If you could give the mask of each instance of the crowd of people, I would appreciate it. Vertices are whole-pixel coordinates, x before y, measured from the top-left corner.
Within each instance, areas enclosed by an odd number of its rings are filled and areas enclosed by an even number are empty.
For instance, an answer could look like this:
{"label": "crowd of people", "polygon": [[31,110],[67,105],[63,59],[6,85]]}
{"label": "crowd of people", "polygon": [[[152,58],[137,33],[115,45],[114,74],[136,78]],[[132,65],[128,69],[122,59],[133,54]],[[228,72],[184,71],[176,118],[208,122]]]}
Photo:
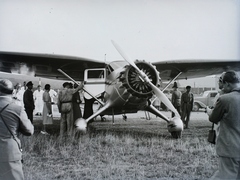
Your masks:
{"label": "crowd of people", "polygon": [[60,92],[59,90],[58,98],[58,102],[57,103],[60,114],[61,112],[60,131],[60,136],[62,137],[66,134],[71,136],[72,135],[75,133],[74,130],[74,124],[75,120],[82,117],[82,115],[79,104],[80,104],[81,101],[78,92],[83,88],[83,84],[79,85],[75,85],[73,89],[73,87],[72,83],[66,82],[64,83],[63,84],[63,88]]}
{"label": "crowd of people", "polygon": [[[33,83],[30,81],[22,87],[17,83],[14,89],[12,82],[6,79],[0,79],[0,166],[0,179],[24,179],[22,167],[22,159],[21,144],[19,138],[20,133],[24,135],[29,136],[34,133],[33,118],[33,112],[35,111],[36,115],[42,115],[43,119],[43,125],[42,134],[47,134],[45,126],[53,123],[52,107],[53,101],[51,93],[50,95],[51,88],[50,84],[46,84],[43,91],[39,85],[37,90],[33,92]],[[210,121],[218,125],[217,132],[216,147],[216,151],[219,158],[219,167],[211,179],[240,179],[240,145],[239,141],[240,137],[240,113],[239,109],[240,105],[240,79],[238,75],[235,71],[229,71],[222,74],[219,80],[219,87],[220,91],[213,107],[207,109]],[[81,118],[82,114],[80,108],[81,99],[79,97],[79,91],[83,88],[83,84],[75,85],[69,82],[65,82],[62,89],[57,95],[57,106],[61,114],[60,127],[60,137],[74,135],[74,122],[77,118]],[[194,98],[190,86],[186,86],[186,91],[182,94],[178,89],[178,84],[174,82],[171,100],[174,106],[181,115],[185,128],[188,128],[189,119],[193,106],[193,102]]]}
{"label": "crowd of people", "polygon": [[33,116],[42,116],[43,122],[43,127],[41,133],[46,135],[50,134],[46,130],[46,125],[49,125],[53,123],[52,105],[57,104],[59,111],[61,115],[60,128],[60,136],[69,135],[73,133],[74,129],[74,124],[75,120],[82,117],[82,113],[80,107],[81,101],[79,91],[84,85],[79,86],[70,82],[63,83],[63,89],[57,92],[51,88],[50,84],[45,85],[44,89],[42,89],[41,85],[37,85],[37,89],[33,91],[33,85],[32,81],[28,81],[23,88],[20,83],[17,83],[13,90],[12,97],[15,103],[21,106],[23,106],[29,119],[33,124]]}

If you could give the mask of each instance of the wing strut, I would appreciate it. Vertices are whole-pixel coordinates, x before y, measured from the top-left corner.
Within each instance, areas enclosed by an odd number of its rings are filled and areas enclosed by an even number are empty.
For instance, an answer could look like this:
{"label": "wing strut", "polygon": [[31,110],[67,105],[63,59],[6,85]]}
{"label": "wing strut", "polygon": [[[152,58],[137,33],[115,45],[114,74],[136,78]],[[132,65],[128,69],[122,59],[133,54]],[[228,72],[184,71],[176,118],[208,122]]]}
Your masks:
{"label": "wing strut", "polygon": [[162,91],[165,91],[173,81],[175,81],[182,73],[183,72],[179,72],[177,76],[170,81],[164,88]]}
{"label": "wing strut", "polygon": [[[179,72],[179,74],[174,78],[166,85],[162,91],[164,92],[169,86],[172,82],[176,80],[182,73],[183,72]],[[155,97],[151,102],[152,103],[159,97]]]}

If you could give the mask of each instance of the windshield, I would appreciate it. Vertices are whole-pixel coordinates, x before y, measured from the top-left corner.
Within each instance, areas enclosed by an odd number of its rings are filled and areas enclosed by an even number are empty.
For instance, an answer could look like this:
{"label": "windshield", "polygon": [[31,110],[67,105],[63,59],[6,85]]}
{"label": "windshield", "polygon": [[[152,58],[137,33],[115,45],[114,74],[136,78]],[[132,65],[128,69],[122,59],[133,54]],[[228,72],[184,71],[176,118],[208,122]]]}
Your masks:
{"label": "windshield", "polygon": [[210,93],[207,91],[205,91],[202,96],[204,97],[208,97],[206,96]]}
{"label": "windshield", "polygon": [[109,62],[109,67],[110,65],[113,70],[117,69],[121,67],[123,67],[128,64],[126,61],[114,61],[110,63]]}

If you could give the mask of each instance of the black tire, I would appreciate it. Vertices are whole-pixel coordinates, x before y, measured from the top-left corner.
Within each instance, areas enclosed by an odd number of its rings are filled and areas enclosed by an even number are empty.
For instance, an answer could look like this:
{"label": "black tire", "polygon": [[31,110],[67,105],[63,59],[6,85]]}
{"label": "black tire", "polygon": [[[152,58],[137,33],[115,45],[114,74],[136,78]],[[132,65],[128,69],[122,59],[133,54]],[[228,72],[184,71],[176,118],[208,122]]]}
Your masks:
{"label": "black tire", "polygon": [[178,132],[171,132],[171,134],[174,139],[178,139],[182,137],[181,136],[182,132],[180,131]]}

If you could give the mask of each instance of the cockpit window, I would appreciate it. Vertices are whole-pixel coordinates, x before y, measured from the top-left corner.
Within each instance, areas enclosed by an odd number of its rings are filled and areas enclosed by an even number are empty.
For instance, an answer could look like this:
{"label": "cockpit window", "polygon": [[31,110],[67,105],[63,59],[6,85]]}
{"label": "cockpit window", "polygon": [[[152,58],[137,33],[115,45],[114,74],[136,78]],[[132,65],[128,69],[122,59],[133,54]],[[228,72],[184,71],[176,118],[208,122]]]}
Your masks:
{"label": "cockpit window", "polygon": [[99,68],[97,69],[86,69],[84,73],[84,81],[89,82],[105,82],[106,75],[106,71],[105,68]]}
{"label": "cockpit window", "polygon": [[95,79],[104,78],[104,70],[89,70],[87,74],[88,79]]}

